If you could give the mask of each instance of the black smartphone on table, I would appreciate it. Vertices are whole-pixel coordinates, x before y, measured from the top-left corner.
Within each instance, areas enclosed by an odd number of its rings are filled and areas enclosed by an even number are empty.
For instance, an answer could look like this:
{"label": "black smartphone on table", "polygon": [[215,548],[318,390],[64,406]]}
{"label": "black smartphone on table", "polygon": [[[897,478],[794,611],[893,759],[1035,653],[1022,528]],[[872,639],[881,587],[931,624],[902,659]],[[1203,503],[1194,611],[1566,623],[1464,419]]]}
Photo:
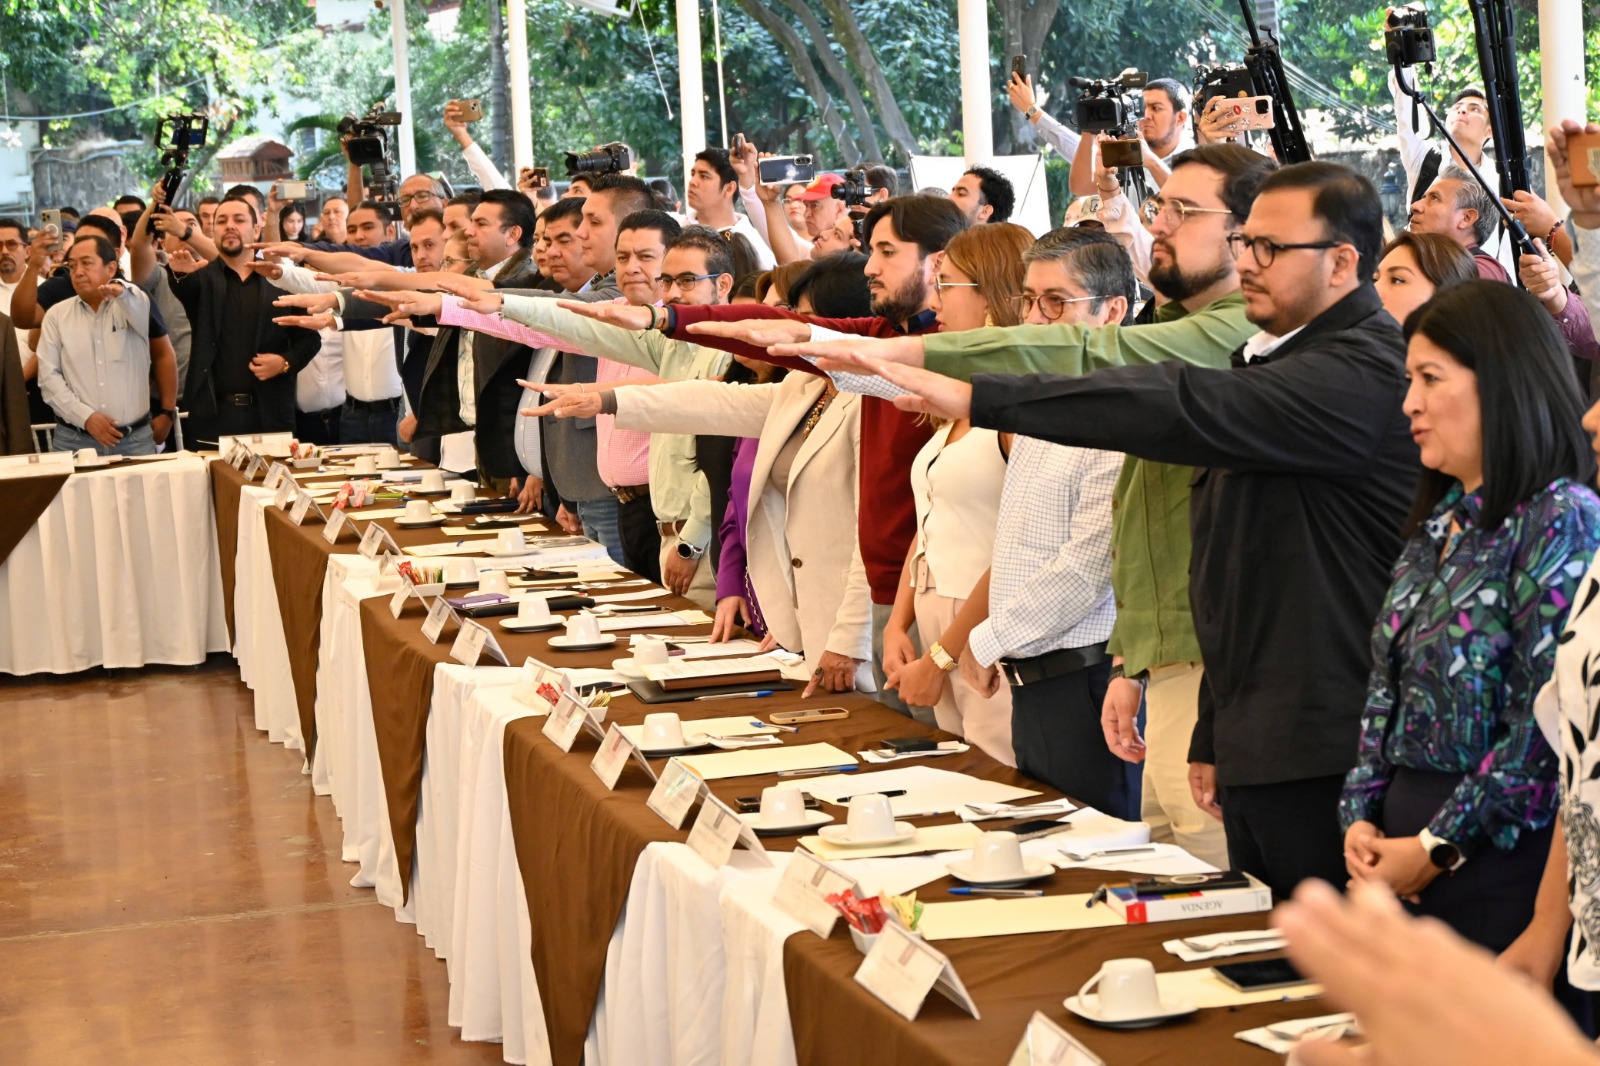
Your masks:
{"label": "black smartphone on table", "polygon": [[1262,991],[1304,984],[1306,980],[1286,957],[1248,962],[1216,964],[1213,968],[1219,977],[1231,987],[1244,992]]}

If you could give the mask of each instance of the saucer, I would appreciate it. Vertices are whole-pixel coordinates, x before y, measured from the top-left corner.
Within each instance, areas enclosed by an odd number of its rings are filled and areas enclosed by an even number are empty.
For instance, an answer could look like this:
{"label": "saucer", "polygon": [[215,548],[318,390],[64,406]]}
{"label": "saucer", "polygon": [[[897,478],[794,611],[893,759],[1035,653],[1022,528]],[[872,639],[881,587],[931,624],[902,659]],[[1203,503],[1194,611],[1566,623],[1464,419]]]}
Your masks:
{"label": "saucer", "polygon": [[449,488],[444,488],[432,490],[428,490],[417,487],[408,489],[408,495],[414,497],[435,497],[448,496],[451,491]]}
{"label": "saucer", "polygon": [[500,621],[500,627],[513,632],[539,632],[564,626],[566,617],[553,614],[548,622],[531,622],[527,623],[519,622],[515,616]]}
{"label": "saucer", "polygon": [[496,543],[491,543],[483,548],[484,553],[497,558],[508,558],[529,555],[535,551],[534,547],[530,545],[511,550],[502,548]]}
{"label": "saucer", "polygon": [[442,525],[445,520],[443,516],[434,516],[427,519],[418,521],[406,519],[402,517],[394,519],[395,525],[405,528],[425,528]]}
{"label": "saucer", "polygon": [[701,750],[709,746],[709,741],[703,737],[699,742],[691,742],[691,737],[685,736],[683,745],[669,748],[650,748],[640,747],[640,752],[648,758],[665,758],[689,753]]}
{"label": "saucer", "polygon": [[804,812],[805,821],[791,825],[768,825],[761,822],[759,813],[740,815],[741,819],[759,836],[779,836],[803,832],[814,827],[824,825],[833,821],[833,816],[821,811],[808,810]]}
{"label": "saucer", "polygon": [[1119,1029],[1136,1029],[1152,1027],[1168,1020],[1194,1013],[1198,1009],[1192,1001],[1183,1000],[1163,1001],[1161,1013],[1138,1018],[1106,1019],[1099,1015],[1099,996],[1095,992],[1083,997],[1075,995],[1067,998],[1062,1004],[1071,1012],[1086,1020],[1103,1027]]}
{"label": "saucer", "polygon": [[446,581],[443,586],[447,589],[474,588],[479,586],[479,580],[475,575],[473,578],[459,581]]}
{"label": "saucer", "polygon": [[633,657],[613,660],[611,666],[614,671],[631,680],[643,680],[646,676]]}
{"label": "saucer", "polygon": [[909,822],[895,821],[896,835],[884,838],[860,840],[850,838],[848,825],[832,825],[820,829],[818,834],[822,840],[832,845],[840,847],[863,847],[884,846],[908,842],[916,834],[916,827]]}
{"label": "saucer", "polygon": [[1008,888],[1020,886],[1052,875],[1055,871],[1055,867],[1047,861],[1035,859],[1024,859],[1024,871],[1020,876],[992,880],[980,879],[972,874],[972,859],[956,861],[948,864],[947,868],[950,874],[958,880],[977,886],[996,888]]}
{"label": "saucer", "polygon": [[603,634],[599,640],[591,641],[574,641],[563,634],[549,639],[549,645],[559,650],[577,651],[598,649],[614,645],[618,639],[615,634]]}

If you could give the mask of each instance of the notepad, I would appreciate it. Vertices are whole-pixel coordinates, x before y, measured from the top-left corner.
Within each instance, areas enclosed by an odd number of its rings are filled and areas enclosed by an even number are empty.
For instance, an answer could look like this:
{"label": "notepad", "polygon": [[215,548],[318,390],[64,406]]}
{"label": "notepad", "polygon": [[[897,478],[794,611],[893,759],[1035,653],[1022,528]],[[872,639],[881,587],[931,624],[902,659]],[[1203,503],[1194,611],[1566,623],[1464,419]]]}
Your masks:
{"label": "notepad", "polygon": [[713,617],[702,611],[689,609],[673,613],[636,615],[632,614],[609,617],[602,616],[599,620],[599,627],[602,632],[614,632],[635,629],[646,629],[658,627],[674,627],[704,624],[711,622]]}
{"label": "notepad", "polygon": [[1086,906],[1092,894],[1071,894],[1066,895],[1010,899],[974,899],[966,901],[926,903],[918,928],[927,940],[933,941],[1120,926],[1124,924],[1120,916],[1104,905]]}
{"label": "notepad", "polygon": [[683,687],[688,683],[712,683],[708,679],[728,677],[736,681],[766,679],[777,680],[780,676],[780,664],[765,655],[733,659],[700,659],[691,661],[675,658],[664,664],[643,666],[645,678],[666,688]]}
{"label": "notepad", "polygon": [[402,549],[407,555],[419,558],[431,558],[453,556],[483,554],[485,549],[481,544],[469,543],[464,544],[451,541],[431,544],[406,547]]}
{"label": "notepad", "polygon": [[1259,991],[1240,991],[1225,983],[1211,967],[1157,974],[1157,984],[1163,1001],[1190,1000],[1200,1009],[1229,1007],[1271,1002],[1314,998],[1322,993],[1322,986],[1313,982]]}
{"label": "notepad", "polygon": [[817,836],[802,837],[800,843],[825,861],[898,857],[928,853],[971,850],[976,844],[982,832],[974,826],[965,823],[918,828],[915,836],[903,843],[871,847],[844,847],[832,844]]}
{"label": "notepad", "polygon": [[353,520],[366,521],[370,520],[399,518],[405,516],[405,508],[400,507],[396,508],[382,508],[348,512],[348,517]]}
{"label": "notepad", "polygon": [[817,798],[831,803],[847,804],[850,796],[866,793],[905,790],[905,795],[892,797],[891,804],[895,818],[919,817],[956,811],[966,803],[1004,803],[1041,794],[1035,791],[986,780],[962,773],[926,766],[907,766],[897,769],[820,778],[807,785],[806,791]]}
{"label": "notepad", "polygon": [[[496,536],[501,532],[501,528],[480,528],[463,525],[446,525],[440,528],[445,535],[458,537],[467,536]],[[525,535],[538,533],[544,531],[547,527],[535,524],[526,524],[519,527]]]}
{"label": "notepad", "polygon": [[[752,719],[747,715],[682,721],[681,725],[686,742],[700,736],[726,737],[772,735],[780,732],[776,728]],[[643,725],[620,726],[622,734],[637,745],[643,745]]]}
{"label": "notepad", "polygon": [[819,743],[789,746],[775,749],[737,751],[680,757],[680,761],[704,781],[735,777],[765,775],[787,770],[809,769],[857,764],[856,757],[830,744]]}

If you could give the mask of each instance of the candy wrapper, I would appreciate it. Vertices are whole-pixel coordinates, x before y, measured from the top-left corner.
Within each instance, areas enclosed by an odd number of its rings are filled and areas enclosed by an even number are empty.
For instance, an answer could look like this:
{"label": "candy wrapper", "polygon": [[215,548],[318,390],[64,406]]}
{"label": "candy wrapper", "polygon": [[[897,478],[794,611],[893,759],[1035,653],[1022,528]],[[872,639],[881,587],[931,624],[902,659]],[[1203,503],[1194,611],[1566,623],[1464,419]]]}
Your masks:
{"label": "candy wrapper", "polygon": [[908,930],[917,931],[924,908],[923,904],[917,900],[915,893],[897,896],[880,892],[878,899],[882,907],[893,920]]}
{"label": "candy wrapper", "polygon": [[847,890],[826,897],[826,901],[838,911],[852,927],[863,934],[874,935],[880,932],[884,924],[888,919],[888,914],[879,897],[870,897],[864,900],[857,898],[852,890]]}

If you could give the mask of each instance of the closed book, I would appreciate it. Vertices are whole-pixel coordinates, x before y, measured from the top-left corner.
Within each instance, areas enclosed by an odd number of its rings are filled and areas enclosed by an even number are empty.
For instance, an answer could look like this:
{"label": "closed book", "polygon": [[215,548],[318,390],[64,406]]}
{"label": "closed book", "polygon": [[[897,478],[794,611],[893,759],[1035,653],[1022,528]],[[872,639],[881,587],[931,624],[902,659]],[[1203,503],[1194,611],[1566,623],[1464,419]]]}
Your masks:
{"label": "closed book", "polygon": [[1272,907],[1271,891],[1261,882],[1247,873],[1248,887],[1201,889],[1180,893],[1171,892],[1142,897],[1131,884],[1109,886],[1106,898],[1106,904],[1122,916],[1129,925],[1267,911]]}

